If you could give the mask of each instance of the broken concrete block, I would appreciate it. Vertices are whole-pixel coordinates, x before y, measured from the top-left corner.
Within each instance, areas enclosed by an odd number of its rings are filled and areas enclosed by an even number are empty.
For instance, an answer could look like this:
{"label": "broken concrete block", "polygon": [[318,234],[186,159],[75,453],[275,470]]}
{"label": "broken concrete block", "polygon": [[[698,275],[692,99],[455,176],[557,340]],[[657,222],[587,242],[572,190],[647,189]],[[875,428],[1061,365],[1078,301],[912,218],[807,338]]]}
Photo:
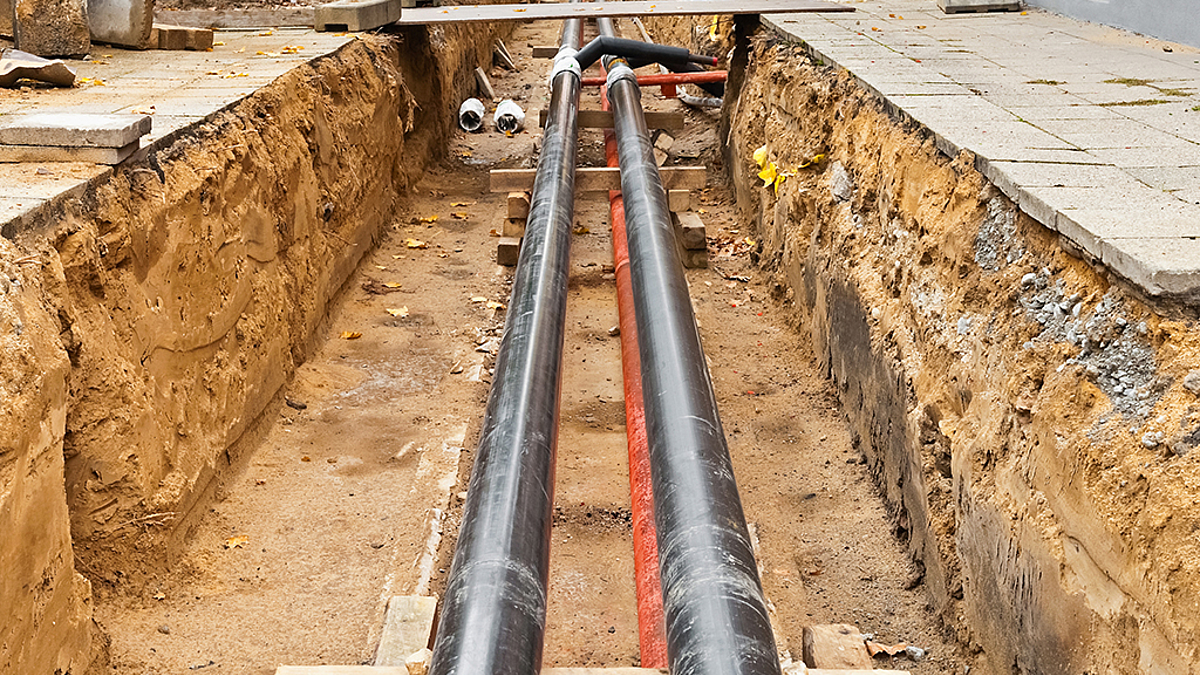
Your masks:
{"label": "broken concrete block", "polygon": [[19,80],[25,78],[37,80],[64,87],[69,87],[73,85],[76,75],[75,71],[60,60],[49,60],[15,49],[5,50],[0,57],[0,87],[12,87]]}
{"label": "broken concrete block", "polygon": [[506,266],[514,266],[518,263],[521,240],[513,237],[502,237],[498,243],[497,252],[497,263]]}
{"label": "broken concrete block", "polygon": [[45,57],[66,56],[82,56],[90,50],[88,5],[85,0],[13,0],[12,30],[18,50]]}
{"label": "broken concrete block", "polygon": [[316,30],[322,32],[339,32],[344,31],[355,32],[373,29],[395,22],[400,18],[401,8],[401,0],[340,0],[316,7],[314,21]]}
{"label": "broken concrete block", "polygon": [[154,16],[154,0],[89,0],[89,18],[92,39],[96,41],[139,49],[149,49]]}
{"label": "broken concrete block", "polygon": [[516,191],[507,193],[507,210],[508,218],[528,218],[530,207],[530,197],[528,193],[521,191]]}
{"label": "broken concrete block", "polygon": [[140,137],[150,132],[152,123],[151,118],[145,115],[94,114],[76,113],[32,113],[8,116],[0,123],[0,145],[121,148],[138,141]]}
{"label": "broken concrete block", "polygon": [[166,50],[208,51],[213,47],[213,33],[212,29],[179,26],[154,23],[149,43],[151,48]]}
{"label": "broken concrete block", "polygon": [[873,668],[873,664],[860,631],[854,626],[846,624],[806,626],[803,631],[803,660],[809,667],[828,669],[854,669],[869,670]]}

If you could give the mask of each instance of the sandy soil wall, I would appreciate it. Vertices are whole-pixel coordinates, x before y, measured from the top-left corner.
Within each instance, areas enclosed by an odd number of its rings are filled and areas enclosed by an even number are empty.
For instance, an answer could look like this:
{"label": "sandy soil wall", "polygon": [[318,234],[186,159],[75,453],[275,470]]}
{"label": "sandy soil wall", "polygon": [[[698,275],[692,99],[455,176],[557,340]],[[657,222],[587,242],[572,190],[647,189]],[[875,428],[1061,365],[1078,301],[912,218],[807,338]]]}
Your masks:
{"label": "sandy soil wall", "polygon": [[290,73],[197,128],[168,139],[90,189],[82,199],[59,207],[10,241],[0,239],[0,393],[0,583],[0,673],[83,672],[93,639],[89,583],[142,584],[169,567],[171,551],[254,442],[262,414],[280,405],[278,392],[310,350],[327,305],[394,215],[421,169],[437,156],[475,65],[490,66],[492,38],[502,27],[411,29],[391,38],[366,37]]}
{"label": "sandy soil wall", "polygon": [[[1200,673],[1200,426],[1200,335],[1195,308],[1151,306],[1093,265],[1067,251],[1057,237],[1021,212],[974,169],[972,157],[944,158],[923,128],[890,113],[843,72],[810,61],[803,48],[760,34],[749,40],[744,78],[735,77],[726,100],[731,129],[727,155],[744,219],[756,229],[762,267],[777,274],[779,295],[795,307],[796,322],[837,384],[847,419],[915,560],[925,567],[924,584],[947,629],[974,648],[983,670],[996,673],[1126,672]],[[758,148],[786,179],[766,188],[753,155]]]}

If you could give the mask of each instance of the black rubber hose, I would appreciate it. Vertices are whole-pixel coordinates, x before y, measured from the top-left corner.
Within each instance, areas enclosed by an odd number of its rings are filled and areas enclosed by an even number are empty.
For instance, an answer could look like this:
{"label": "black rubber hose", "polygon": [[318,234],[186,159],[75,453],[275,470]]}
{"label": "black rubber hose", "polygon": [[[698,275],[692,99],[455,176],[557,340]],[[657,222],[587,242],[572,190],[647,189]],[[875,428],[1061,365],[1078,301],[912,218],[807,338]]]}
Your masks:
{"label": "black rubber hose", "polygon": [[575,57],[584,71],[604,56],[615,56],[646,64],[651,63],[659,63],[669,68],[676,67],[682,68],[690,64],[717,65],[717,59],[706,55],[693,54],[684,48],[657,44],[608,36],[599,36],[587,44]]}
{"label": "black rubber hose", "polygon": [[[719,98],[724,97],[725,87],[724,82],[717,82],[713,83],[696,83],[695,85],[712,96]],[[705,69],[693,63],[678,67],[666,66],[670,71],[678,73],[699,72],[705,72]]]}
{"label": "black rubber hose", "polygon": [[[574,190],[580,81],[577,72],[557,72],[552,81],[550,106],[526,230],[515,274],[505,329],[495,366],[494,384],[491,388],[434,646],[430,672],[434,675],[537,675],[541,666],[546,612],[554,472]],[[582,20],[565,21],[562,44],[577,49]]]}
{"label": "black rubber hose", "polygon": [[670,671],[674,675],[780,675],[776,647],[713,390],[678,253],[663,186],[652,155],[652,148],[632,71],[622,62],[610,60],[609,90],[621,170],[621,187],[625,205],[632,285],[641,360]]}

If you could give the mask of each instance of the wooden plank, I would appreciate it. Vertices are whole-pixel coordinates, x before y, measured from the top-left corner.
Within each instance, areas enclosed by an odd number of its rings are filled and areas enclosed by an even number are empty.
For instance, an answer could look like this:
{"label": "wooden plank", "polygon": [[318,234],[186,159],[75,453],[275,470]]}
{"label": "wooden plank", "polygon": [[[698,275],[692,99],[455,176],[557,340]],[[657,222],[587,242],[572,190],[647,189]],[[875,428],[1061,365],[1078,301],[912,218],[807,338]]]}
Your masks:
{"label": "wooden plank", "polygon": [[[577,192],[589,192],[615,190],[620,190],[620,172],[618,168],[602,167],[588,167],[576,169],[575,186]],[[705,167],[661,167],[659,171],[665,189],[703,189],[707,182],[707,171]],[[490,172],[490,192],[507,192],[532,189],[536,171],[532,169],[497,169]]]}
{"label": "wooden plank", "polygon": [[380,643],[375,656],[374,665],[379,666],[405,666],[406,659],[415,652],[429,646],[437,604],[436,598],[424,596],[392,596],[388,601]]}
{"label": "wooden plank", "polygon": [[579,668],[563,667],[561,668],[545,668],[541,669],[541,675],[662,675],[670,671],[655,669],[631,667],[613,667]]}
{"label": "wooden plank", "polygon": [[314,23],[315,8],[311,7],[285,8],[279,7],[270,9],[204,9],[182,10],[156,9],[155,16],[157,21],[174,25],[195,27],[241,29],[277,27],[312,27]]}
{"label": "wooden plank", "polygon": [[872,670],[873,663],[859,629],[854,626],[846,624],[805,626],[803,632],[803,661],[815,668]]}
{"label": "wooden plank", "polygon": [[[683,113],[678,111],[645,111],[644,115],[648,129],[683,130],[685,122]],[[613,117],[610,111],[590,110],[578,110],[578,128],[613,128]],[[538,111],[539,119],[539,126],[545,128],[548,112],[544,109]]]}
{"label": "wooden plank", "polygon": [[408,9],[402,13],[397,25],[513,20],[525,20],[643,16],[652,14],[667,15],[750,15],[803,12],[854,12],[853,7],[823,0],[679,0],[672,2],[657,0],[624,0],[613,2],[519,4],[424,7]]}
{"label": "wooden plank", "polygon": [[403,667],[379,667],[379,665],[282,665],[275,669],[275,675],[408,675],[408,669]]}

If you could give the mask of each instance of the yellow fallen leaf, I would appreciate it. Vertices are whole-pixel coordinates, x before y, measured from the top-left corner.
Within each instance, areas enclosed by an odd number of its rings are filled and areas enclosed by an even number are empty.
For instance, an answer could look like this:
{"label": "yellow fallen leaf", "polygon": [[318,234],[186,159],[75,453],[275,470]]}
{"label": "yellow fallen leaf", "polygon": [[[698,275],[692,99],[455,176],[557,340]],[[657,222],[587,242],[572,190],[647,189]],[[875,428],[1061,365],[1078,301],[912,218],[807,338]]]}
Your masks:
{"label": "yellow fallen leaf", "polygon": [[754,151],[753,158],[760,169],[764,168],[767,160],[767,147],[765,144]]}
{"label": "yellow fallen leaf", "polygon": [[754,239],[750,238],[745,238],[744,241],[747,245],[751,246],[755,246],[756,245],[756,241]]}
{"label": "yellow fallen leaf", "polygon": [[469,158],[473,156],[472,152],[468,150],[463,150],[459,152],[460,157]]}
{"label": "yellow fallen leaf", "polygon": [[153,595],[153,599],[161,601],[166,599],[166,595],[160,592]]}
{"label": "yellow fallen leaf", "polygon": [[402,286],[401,283],[397,282],[387,282],[383,285],[388,288],[399,288]]}
{"label": "yellow fallen leaf", "polygon": [[452,202],[451,205],[453,207],[457,207],[470,206],[478,203],[474,201],[468,202]]}
{"label": "yellow fallen leaf", "polygon": [[803,169],[818,164],[825,159],[825,154],[819,154],[814,156],[810,159],[801,163],[798,168]]}
{"label": "yellow fallen leaf", "polygon": [[770,162],[758,173],[758,177],[763,180],[763,187],[769,186],[775,182],[777,175],[777,168],[774,162]]}
{"label": "yellow fallen leaf", "polygon": [[226,43],[223,41],[217,41],[213,43],[214,48],[215,47],[220,46],[225,46]]}
{"label": "yellow fallen leaf", "polygon": [[407,317],[409,314],[409,310],[406,306],[398,308],[390,308],[386,310],[389,314],[395,317]]}
{"label": "yellow fallen leaf", "polygon": [[417,219],[419,223],[424,223],[429,224],[433,223],[437,221],[439,217],[437,214]]}
{"label": "yellow fallen leaf", "polygon": [[490,309],[503,309],[505,306],[501,303],[494,301],[488,301],[485,306]]}
{"label": "yellow fallen leaf", "polygon": [[343,331],[340,336],[342,339],[349,340],[353,340],[358,339],[362,337],[362,332],[347,331]]}
{"label": "yellow fallen leaf", "polygon": [[208,75],[219,75],[220,71],[215,70],[206,71],[207,76]]}
{"label": "yellow fallen leaf", "polygon": [[428,246],[426,242],[411,238],[406,240],[406,247],[412,249],[426,249]]}
{"label": "yellow fallen leaf", "polygon": [[242,47],[237,50],[236,53],[244,53],[246,49],[246,47]]}
{"label": "yellow fallen leaf", "polygon": [[133,108],[130,112],[134,114],[147,115],[154,115],[156,111],[155,106],[151,105],[144,107],[137,107]]}
{"label": "yellow fallen leaf", "polygon": [[304,47],[300,45],[289,45],[281,49],[281,54],[295,54],[304,49]]}
{"label": "yellow fallen leaf", "polygon": [[274,29],[270,29],[258,33],[258,36],[269,36],[274,35],[275,31]]}
{"label": "yellow fallen leaf", "polygon": [[466,212],[452,212],[451,215],[453,219],[459,220],[463,220],[467,219],[469,214]]}
{"label": "yellow fallen leaf", "polygon": [[489,230],[489,236],[494,237],[498,237],[502,236],[502,233],[498,230],[494,228]]}
{"label": "yellow fallen leaf", "polygon": [[778,194],[779,190],[781,186],[788,176],[788,173],[779,173],[776,177],[773,186],[775,194]]}
{"label": "yellow fallen leaf", "polygon": [[574,233],[579,235],[586,234],[590,233],[590,229],[583,225],[577,225],[573,230]]}
{"label": "yellow fallen leaf", "polygon": [[715,42],[718,40],[718,16],[713,14],[710,24],[708,34],[710,41]]}
{"label": "yellow fallen leaf", "polygon": [[487,301],[487,298],[484,296],[475,296],[471,298],[471,302],[478,303]]}
{"label": "yellow fallen leaf", "polygon": [[377,269],[381,271],[386,271],[388,268],[386,266],[378,265],[374,265]]}
{"label": "yellow fallen leaf", "polygon": [[250,540],[249,535],[236,535],[225,540],[225,549],[239,548],[244,547]]}

